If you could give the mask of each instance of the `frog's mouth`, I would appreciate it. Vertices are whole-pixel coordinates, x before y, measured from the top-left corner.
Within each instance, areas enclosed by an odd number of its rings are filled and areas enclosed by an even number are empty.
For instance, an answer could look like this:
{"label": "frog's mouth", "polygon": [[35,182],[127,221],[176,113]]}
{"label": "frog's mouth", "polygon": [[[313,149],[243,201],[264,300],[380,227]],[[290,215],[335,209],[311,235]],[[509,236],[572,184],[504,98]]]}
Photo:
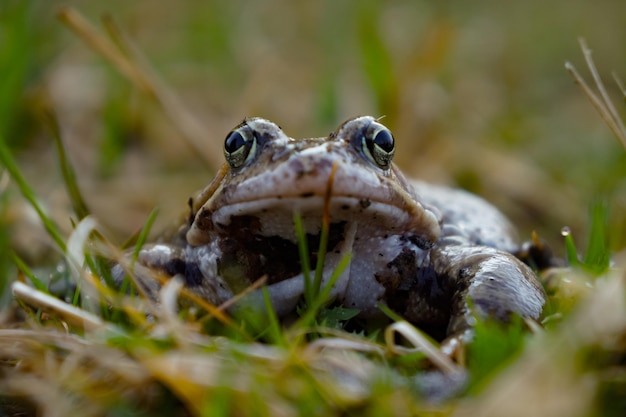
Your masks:
{"label": "frog's mouth", "polygon": [[[358,238],[373,238],[391,235],[411,235],[426,248],[436,240],[438,229],[433,229],[429,222],[424,221],[424,213],[431,214],[419,206],[412,210],[366,198],[339,196],[326,197],[311,193],[294,197],[273,197],[235,203],[223,206],[211,212],[204,208],[198,214],[194,223],[187,233],[187,241],[194,246],[204,244],[211,232],[226,235],[240,235],[242,230],[252,236],[272,237],[276,236],[293,242],[297,241],[294,222],[296,216],[301,218],[305,234],[315,235],[320,233],[325,210],[327,210],[330,224],[347,223],[358,223]],[[417,209],[421,210],[416,214]]]}
{"label": "frog's mouth", "polygon": [[[241,227],[241,222],[236,219],[248,218],[247,227],[252,234],[263,236],[280,236],[295,242],[294,219],[298,215],[302,221],[305,233],[313,235],[318,234],[321,228],[326,203],[324,196],[307,195],[296,197],[271,198],[228,205],[213,212],[212,219],[214,226],[226,233],[234,227]],[[402,234],[410,231],[413,220],[410,213],[395,206],[363,198],[333,196],[328,202],[327,207],[330,224],[350,222],[359,224],[360,234],[373,237],[394,234]],[[430,237],[425,236],[426,241]]]}

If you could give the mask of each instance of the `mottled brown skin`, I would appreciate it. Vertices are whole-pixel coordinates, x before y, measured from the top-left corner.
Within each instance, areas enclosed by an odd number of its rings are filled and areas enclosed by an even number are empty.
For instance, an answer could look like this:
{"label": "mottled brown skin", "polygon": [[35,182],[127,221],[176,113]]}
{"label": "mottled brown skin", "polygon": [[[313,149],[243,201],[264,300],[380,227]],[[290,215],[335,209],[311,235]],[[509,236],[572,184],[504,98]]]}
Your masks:
{"label": "mottled brown skin", "polygon": [[[351,254],[351,264],[337,282],[331,294],[337,302],[360,310],[363,317],[381,316],[378,304],[384,303],[409,320],[439,338],[462,334],[472,327],[472,314],[507,320],[512,313],[535,319],[540,316],[545,299],[544,291],[532,271],[512,254],[518,249],[513,228],[499,211],[480,198],[465,192],[406,179],[391,161],[395,147],[391,133],[373,117],[361,117],[347,121],[328,137],[296,140],[288,137],[274,124],[262,119],[247,119],[226,137],[225,154],[228,162],[205,189],[192,201],[190,218],[169,241],[145,246],[140,253],[137,274],[143,285],[155,295],[158,288],[149,278],[150,269],[183,278],[186,286],[210,302],[220,304],[243,290],[260,277],[266,276],[273,306],[281,317],[292,313],[303,291],[303,279],[293,223],[293,211],[299,212],[303,220],[308,242],[310,265],[315,265],[324,205],[328,202],[331,227],[323,274],[326,281],[344,255]],[[254,293],[245,301],[250,305],[262,305],[260,294]],[[115,275],[122,276],[121,268],[116,266]]]}

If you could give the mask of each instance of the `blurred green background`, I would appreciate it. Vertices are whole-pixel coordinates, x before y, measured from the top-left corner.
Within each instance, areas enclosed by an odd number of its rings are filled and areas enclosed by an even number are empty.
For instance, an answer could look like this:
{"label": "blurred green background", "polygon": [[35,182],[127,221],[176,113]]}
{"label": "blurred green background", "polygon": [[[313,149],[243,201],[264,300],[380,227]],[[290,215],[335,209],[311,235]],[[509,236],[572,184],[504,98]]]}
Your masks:
{"label": "blurred green background", "polygon": [[[590,202],[605,198],[610,207],[613,248],[622,248],[626,240],[625,152],[563,68],[569,60],[590,80],[577,39],[585,36],[609,91],[621,112],[624,101],[611,76],[612,70],[626,80],[626,2],[620,0],[500,1],[242,1],[35,1],[1,0],[0,11],[0,134],[12,147],[25,174],[51,213],[68,233],[71,229],[69,206],[49,131],[41,121],[41,112],[54,111],[59,121],[63,138],[89,205],[109,235],[119,242],[142,225],[153,206],[161,207],[159,229],[185,210],[187,198],[209,181],[216,166],[209,166],[184,141],[163,110],[55,18],[60,6],[73,6],[101,29],[100,18],[109,14],[127,34],[160,77],[203,126],[203,155],[220,155],[224,135],[245,116],[262,116],[275,121],[292,137],[324,136],[346,118],[363,114],[385,116],[384,123],[393,130],[398,143],[397,162],[408,175],[466,188],[486,196],[516,221],[524,240],[536,229],[562,253],[559,232],[564,224],[571,227],[577,240],[585,242]],[[47,257],[51,247],[29,208],[11,186],[3,195],[3,208],[11,245],[28,260]]]}

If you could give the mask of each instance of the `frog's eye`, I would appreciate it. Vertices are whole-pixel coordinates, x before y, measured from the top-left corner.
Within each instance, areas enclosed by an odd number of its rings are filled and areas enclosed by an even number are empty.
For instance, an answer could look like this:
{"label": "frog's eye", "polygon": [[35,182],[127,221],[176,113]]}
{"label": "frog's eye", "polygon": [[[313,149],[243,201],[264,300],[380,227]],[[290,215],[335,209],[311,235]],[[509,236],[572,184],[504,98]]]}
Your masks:
{"label": "frog's eye", "polygon": [[248,125],[244,125],[230,132],[225,139],[224,148],[224,154],[227,161],[232,168],[238,168],[244,165],[249,158],[255,154],[256,142],[256,138],[253,130]]}
{"label": "frog's eye", "polygon": [[367,127],[364,132],[362,139],[362,149],[367,158],[380,168],[385,170],[390,168],[391,163],[395,150],[394,138],[389,129],[377,122],[372,122]]}

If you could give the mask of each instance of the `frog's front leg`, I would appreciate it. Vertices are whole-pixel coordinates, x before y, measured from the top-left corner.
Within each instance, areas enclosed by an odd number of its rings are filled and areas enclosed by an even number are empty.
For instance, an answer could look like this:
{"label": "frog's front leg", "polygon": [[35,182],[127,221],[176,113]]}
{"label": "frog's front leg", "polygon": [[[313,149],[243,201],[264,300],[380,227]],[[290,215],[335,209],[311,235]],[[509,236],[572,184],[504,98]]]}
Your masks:
{"label": "frog's front leg", "polygon": [[448,336],[459,335],[472,327],[473,315],[483,318],[490,317],[505,321],[514,313],[526,318],[539,319],[545,300],[545,292],[531,269],[511,254],[488,247],[477,246],[448,245],[431,250],[431,262],[436,273],[449,279],[455,290],[452,295],[451,313],[447,331]]}
{"label": "frog's front leg", "polygon": [[217,272],[219,258],[217,250],[210,245],[195,247],[159,243],[146,245],[141,249],[135,262],[130,261],[132,255],[128,254],[124,267],[120,264],[115,265],[112,270],[113,279],[120,285],[127,273],[132,274],[136,284],[140,286],[145,294],[150,298],[157,299],[161,283],[176,276],[183,280],[186,288],[210,303],[218,305],[232,297],[232,293],[229,287],[222,281]]}

